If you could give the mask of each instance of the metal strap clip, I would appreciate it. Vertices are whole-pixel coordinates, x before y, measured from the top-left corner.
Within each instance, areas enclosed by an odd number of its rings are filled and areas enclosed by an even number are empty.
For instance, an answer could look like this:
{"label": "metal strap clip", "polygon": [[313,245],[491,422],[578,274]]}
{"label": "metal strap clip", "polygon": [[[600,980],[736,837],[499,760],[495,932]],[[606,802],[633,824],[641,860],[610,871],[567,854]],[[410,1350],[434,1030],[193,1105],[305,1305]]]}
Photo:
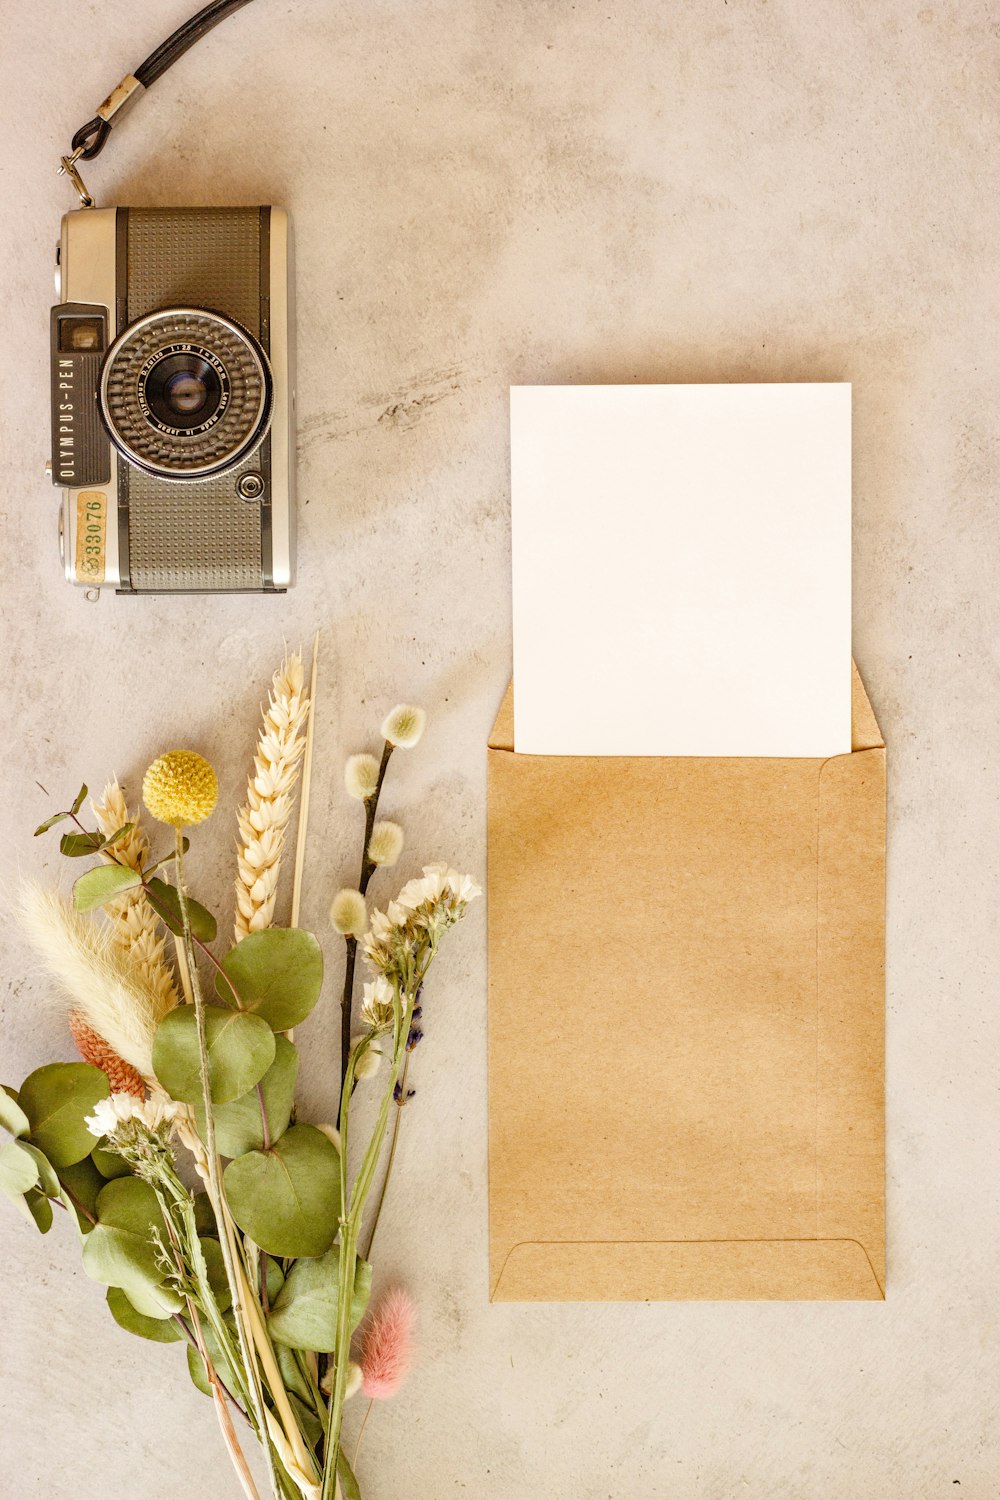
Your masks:
{"label": "metal strap clip", "polygon": [[95,201],[86,187],[76,165],[85,148],[81,146],[68,156],[63,156],[58,171],[60,175],[67,175],[73,187],[79,196],[82,208],[91,208],[95,206]]}

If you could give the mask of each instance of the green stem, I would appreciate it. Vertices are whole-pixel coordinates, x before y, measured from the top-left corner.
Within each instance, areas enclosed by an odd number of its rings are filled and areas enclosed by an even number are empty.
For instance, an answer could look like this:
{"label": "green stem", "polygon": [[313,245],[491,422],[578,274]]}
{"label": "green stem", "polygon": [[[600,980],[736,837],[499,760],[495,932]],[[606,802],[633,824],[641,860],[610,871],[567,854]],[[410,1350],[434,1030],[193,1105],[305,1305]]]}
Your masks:
{"label": "green stem", "polygon": [[399,1081],[400,1095],[390,1140],[389,1152],[379,1194],[364,1253],[365,1260],[370,1261],[372,1248],[395,1159],[403,1109],[406,1103],[406,1090],[411,1051],[407,1051],[402,1071]]}
{"label": "green stem", "polygon": [[[384,1139],[389,1110],[406,1054],[405,1046],[412,1018],[416,987],[414,983],[404,1004],[397,985],[395,989],[396,1013],[393,1062],[376,1123],[348,1201],[345,1186],[344,1217],[341,1227],[338,1263],[338,1306],[333,1388],[330,1399],[320,1500],[334,1500],[341,1431],[350,1358],[353,1296],[361,1222]],[[357,1049],[349,1055],[341,1102],[341,1181],[346,1186],[346,1159],[349,1113]]]}
{"label": "green stem", "polygon": [[185,951],[189,970],[196,1017],[196,1028],[199,1052],[199,1069],[205,1120],[205,1143],[209,1175],[208,1187],[220,1234],[220,1242],[246,1378],[248,1406],[254,1420],[265,1455],[272,1492],[281,1496],[267,1428],[255,1354],[245,1322],[240,1281],[236,1272],[234,1249],[229,1233],[227,1216],[223,1213],[223,1192],[220,1161],[218,1155],[208,1062],[205,1001],[202,995],[190,925],[183,865],[183,838],[181,828],[176,829],[176,880]]}
{"label": "green stem", "polygon": [[[351,1042],[352,1009],[357,950],[357,939],[348,935],[345,939],[346,951],[345,978],[341,1006],[341,1090],[345,1081]],[[358,889],[364,896],[376,867],[367,856],[381,792],[389,760],[394,747],[388,740],[384,744],[375,788],[371,796],[365,802],[365,829]]]}

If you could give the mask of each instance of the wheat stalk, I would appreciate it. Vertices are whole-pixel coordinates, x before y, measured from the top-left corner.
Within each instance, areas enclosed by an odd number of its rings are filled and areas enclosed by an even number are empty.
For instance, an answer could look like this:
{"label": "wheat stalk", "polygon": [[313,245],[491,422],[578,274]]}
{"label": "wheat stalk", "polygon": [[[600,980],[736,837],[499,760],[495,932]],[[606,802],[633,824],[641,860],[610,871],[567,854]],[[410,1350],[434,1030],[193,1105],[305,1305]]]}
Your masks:
{"label": "wheat stalk", "polygon": [[28,937],[49,972],[69,998],[73,1012],[151,1085],[155,1086],[151,1057],[153,1038],[165,1011],[162,993],[150,989],[141,977],[128,951],[114,940],[114,928],[87,920],[56,892],[30,882],[22,885],[19,917]]}
{"label": "wheat stalk", "polygon": [[[148,987],[162,1015],[177,1004],[179,998],[175,983],[165,958],[165,940],[159,919],[141,890],[131,890],[109,903],[104,908],[110,922],[112,942],[115,947],[127,952],[142,982]],[[109,838],[130,821],[125,797],[116,779],[106,786],[101,800],[91,803],[101,833]],[[104,851],[103,856],[109,862],[113,860],[137,870],[142,869],[149,853],[149,843],[136,814],[133,829],[114,844],[114,854]]]}
{"label": "wheat stalk", "polygon": [[247,799],[237,816],[239,833],[238,866],[234,933],[236,941],[272,925],[285,834],[292,813],[294,789],[305,744],[303,732],[310,709],[301,657],[294,653],[288,655],[274,676],[248,784]]}

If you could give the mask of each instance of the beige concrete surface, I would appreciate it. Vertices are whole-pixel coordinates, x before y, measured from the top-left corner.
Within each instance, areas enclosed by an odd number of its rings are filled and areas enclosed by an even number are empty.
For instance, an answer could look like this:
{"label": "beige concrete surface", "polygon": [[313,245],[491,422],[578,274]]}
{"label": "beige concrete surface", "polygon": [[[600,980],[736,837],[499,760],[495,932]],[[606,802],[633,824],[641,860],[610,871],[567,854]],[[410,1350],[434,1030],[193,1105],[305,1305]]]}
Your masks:
{"label": "beige concrete surface", "polygon": [[[485,737],[510,664],[506,393],[510,382],[851,379],[855,393],[855,650],[891,752],[888,990],[888,1299],[881,1305],[489,1306],[486,1299],[485,947],[482,909],[454,936],[431,988],[398,1178],[386,1212],[379,1275],[405,1277],[421,1305],[420,1364],[404,1393],[371,1420],[359,1466],[365,1498],[524,1500],[994,1500],[1000,1490],[997,1345],[998,608],[997,604],[997,8],[980,0],[364,0],[256,0],[148,92],[89,175],[102,204],[285,203],[298,236],[301,567],[297,589],[281,599],[84,600],[61,581],[55,550],[55,499],[42,474],[48,443],[47,313],[59,216],[72,200],[53,163],[113,84],[193,8],[190,0],[138,6],[119,0],[4,0],[2,71],[3,454],[4,874],[57,874],[53,843],[32,843],[31,828],[80,783],[117,772],[133,786],[151,755],[180,740],[211,754],[235,805],[265,682],[282,646],[323,631],[323,689],[304,919],[323,935],[334,983],[341,957],[324,921],[330,894],[354,865],[359,819],[340,788],[342,756],[368,744],[385,708],[402,696],[427,703],[432,724],[420,748],[396,767],[385,804],[408,828],[403,876],[437,854],[483,873]],[[178,1351],[135,1341],[114,1327],[64,1225],[42,1240],[9,1212],[0,1213],[0,1494],[4,1500],[237,1495],[208,1404],[189,1383]],[[72,1053],[62,1018],[18,934],[3,918],[2,1079]],[[305,1114],[317,1120],[332,1110],[336,1029],[331,999],[302,1031]],[[231,874],[233,822],[224,810],[197,842],[194,875],[200,892],[224,891]],[[646,898],[616,869],[622,901]],[[640,1016],[655,1049],[661,1021]]]}

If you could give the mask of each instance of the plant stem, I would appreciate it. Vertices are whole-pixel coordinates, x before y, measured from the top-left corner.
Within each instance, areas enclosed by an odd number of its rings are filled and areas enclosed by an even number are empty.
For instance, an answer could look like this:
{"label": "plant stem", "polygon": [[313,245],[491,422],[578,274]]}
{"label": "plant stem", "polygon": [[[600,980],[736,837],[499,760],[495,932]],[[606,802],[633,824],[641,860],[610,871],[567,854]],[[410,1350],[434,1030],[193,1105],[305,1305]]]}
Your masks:
{"label": "plant stem", "polygon": [[355,1052],[349,1053],[341,1103],[341,1180],[344,1191],[344,1218],[341,1225],[338,1264],[338,1303],[334,1363],[334,1375],[325,1440],[321,1500],[334,1500],[343,1413],[350,1356],[351,1320],[361,1221],[383,1144],[390,1107],[403,1065],[417,986],[415,982],[410,988],[406,1001],[395,986],[396,1019],[394,1029],[393,1061],[377,1120],[348,1200],[346,1192],[346,1164],[350,1102],[354,1079]]}
{"label": "plant stem", "polygon": [[364,1259],[370,1261],[372,1248],[386,1194],[387,1188],[394,1163],[401,1122],[402,1113],[407,1101],[406,1090],[411,1051],[407,1050],[402,1072],[399,1080],[400,1098],[396,1101],[397,1109],[390,1140],[389,1152],[379,1194],[364,1253]]}
{"label": "plant stem", "polygon": [[[346,1076],[351,1043],[352,1009],[357,950],[357,938],[348,935],[345,939],[346,951],[345,980],[341,1006],[341,1097]],[[368,859],[368,851],[382,788],[389,760],[394,747],[390,741],[385,741],[382,754],[375,788],[371,796],[365,802],[365,824],[361,866],[358,884],[359,891],[364,897],[376,866]]]}
{"label": "plant stem", "polygon": [[356,1468],[357,1460],[363,1436],[374,1405],[374,1397],[369,1402],[358,1433],[352,1464],[352,1468]]}
{"label": "plant stem", "polygon": [[247,1382],[250,1409],[265,1453],[271,1486],[275,1496],[280,1494],[265,1418],[263,1399],[253,1347],[247,1331],[244,1298],[245,1279],[242,1285],[238,1276],[231,1225],[225,1205],[217,1147],[208,1063],[205,1004],[201,989],[192,940],[183,865],[183,833],[179,827],[176,831],[176,867],[178,899],[184,936],[184,943],[196,1016],[200,1078],[205,1118],[205,1144],[209,1175],[208,1187],[220,1234],[220,1243]]}

